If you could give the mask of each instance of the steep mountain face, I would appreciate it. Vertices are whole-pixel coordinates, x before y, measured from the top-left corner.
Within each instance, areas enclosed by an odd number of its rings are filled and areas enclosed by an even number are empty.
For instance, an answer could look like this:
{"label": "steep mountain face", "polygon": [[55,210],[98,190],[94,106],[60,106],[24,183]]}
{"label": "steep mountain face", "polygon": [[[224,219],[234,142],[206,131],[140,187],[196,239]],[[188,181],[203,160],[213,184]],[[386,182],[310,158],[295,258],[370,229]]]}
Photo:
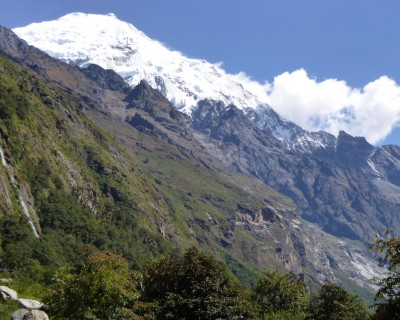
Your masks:
{"label": "steep mountain face", "polygon": [[[395,146],[375,148],[361,138],[354,138],[342,132],[337,138],[325,132],[310,133],[291,123],[283,120],[269,107],[261,103],[235,104],[235,100],[224,92],[222,101],[197,97],[196,108],[182,108],[187,114],[179,113],[165,97],[166,91],[156,92],[152,87],[153,78],[142,82],[131,91],[117,77],[113,71],[85,64],[82,70],[64,64],[13,38],[0,41],[0,49],[16,61],[32,68],[48,79],[60,83],[86,101],[85,114],[130,150],[130,154],[153,178],[171,210],[169,214],[178,237],[175,242],[199,244],[215,250],[234,269],[251,269],[250,265],[236,263],[240,261],[263,268],[280,265],[305,274],[314,281],[337,281],[338,273],[362,285],[379,271],[364,250],[375,233],[383,231],[386,227],[398,225],[399,200],[398,189],[399,148]],[[270,186],[293,199],[300,210],[299,214],[289,199],[265,186]],[[20,49],[7,45],[7,41],[14,41]]]}
{"label": "steep mountain face", "polygon": [[[213,138],[225,142],[222,146],[210,151],[234,171],[245,172],[260,179],[270,186],[292,198],[298,206],[304,219],[320,224],[328,232],[340,237],[369,242],[377,231],[382,233],[390,224],[398,226],[399,198],[393,196],[398,188],[396,177],[390,179],[384,177],[393,176],[398,164],[398,153],[400,149],[396,146],[376,148],[366,142],[364,138],[355,138],[341,131],[338,138],[330,141],[336,143],[321,149],[310,149],[306,151],[287,151],[280,142],[265,131],[261,130],[244,116],[243,112],[231,105],[225,107],[221,102],[205,101],[199,103],[193,114],[192,126]],[[391,173],[386,172],[384,168],[390,169]],[[374,155],[381,154],[379,158]]]}
{"label": "steep mountain face", "polygon": [[[200,246],[218,256],[246,283],[252,283],[261,270],[283,267],[304,274],[309,282],[336,281],[327,259],[315,239],[305,237],[297,210],[292,201],[254,179],[227,171],[223,163],[206,152],[199,141],[220,144],[207,136],[193,130],[188,116],[176,110],[168,100],[145,81],[130,91],[109,71],[93,66],[86,77],[86,70],[80,70],[57,61],[13,36],[16,47],[8,46],[4,40],[0,41],[0,51],[19,65],[33,66],[33,62],[41,68],[31,68],[53,82],[53,85],[39,77],[2,60],[2,77],[11,79],[13,91],[5,86],[1,97],[20,95],[38,105],[30,107],[23,118],[14,115],[13,104],[4,103],[0,120],[2,165],[0,169],[0,204],[6,215],[20,214],[23,206],[16,197],[8,171],[13,167],[20,190],[25,190],[32,209],[39,213],[36,225],[42,228],[38,241],[57,238],[60,245],[73,234],[77,234],[77,246],[86,243],[115,250],[130,258],[133,265],[139,265],[146,256],[191,245]],[[90,117],[96,123],[115,137],[126,147],[125,151],[86,117]],[[149,174],[150,179],[137,169],[133,159]],[[12,32],[0,27],[0,32],[10,38]],[[307,246],[311,241],[316,246]]]}
{"label": "steep mountain face", "polygon": [[336,137],[324,131],[314,132],[308,132],[292,122],[281,118],[271,107],[261,105],[254,109],[250,108],[243,108],[246,115],[252,122],[256,123],[259,128],[267,132],[283,142],[285,148],[289,150],[293,150],[305,153],[313,154],[322,157],[329,157],[333,150],[336,141]]}
{"label": "steep mountain face", "polygon": [[[123,77],[128,84],[135,85],[143,79],[152,87],[156,88],[177,108],[191,116],[193,128],[201,131],[214,139],[232,143],[217,156],[226,165],[233,162],[238,172],[243,172],[261,179],[267,184],[292,197],[308,220],[319,223],[327,230],[337,235],[369,241],[375,230],[382,231],[389,221],[396,222],[395,215],[398,201],[389,200],[396,191],[396,184],[381,179],[394,174],[379,173],[380,181],[377,177],[381,164],[375,163],[372,155],[375,149],[360,138],[354,138],[342,133],[337,138],[325,132],[307,132],[291,122],[283,120],[267,105],[266,88],[242,77],[226,74],[221,68],[201,60],[189,59],[177,52],[173,52],[147,37],[131,25],[119,20],[112,14],[105,16],[74,13],[54,21],[35,24],[22,28],[15,29],[16,33],[29,42],[57,58],[80,67],[88,74],[93,67],[92,63],[114,70]],[[226,107],[234,104],[234,108],[216,107],[202,118],[204,101],[221,101]],[[141,124],[144,131],[144,120],[138,115],[130,118],[131,123]],[[363,213],[368,213],[368,222],[364,222]],[[251,133],[242,134],[239,129],[246,131],[248,127]],[[229,123],[230,128],[225,128],[224,122]],[[370,193],[379,200],[372,200]],[[236,156],[238,144],[240,156]],[[114,108],[113,113],[122,108]],[[236,132],[231,132],[232,128],[237,128]],[[385,189],[391,192],[380,193]],[[377,219],[378,215],[386,217]]]}
{"label": "steep mountain face", "polygon": [[190,115],[200,100],[207,99],[224,102],[226,106],[232,104],[244,111],[246,116],[256,123],[260,128],[270,133],[284,143],[287,149],[310,153],[327,154],[335,143],[335,137],[325,132],[308,132],[291,122],[283,119],[268,105],[267,86],[251,80],[243,74],[229,75],[217,64],[211,64],[204,60],[187,58],[178,52],[169,50],[160,43],[149,38],[131,24],[118,20],[113,13],[105,16],[79,13],[72,13],[54,21],[38,23],[13,30],[30,44],[65,62],[84,68],[92,64],[116,71],[129,85],[136,86],[143,78],[154,88],[158,90],[176,107],[181,111]]}
{"label": "steep mountain face", "polygon": [[72,13],[54,21],[38,23],[13,30],[30,44],[65,62],[84,68],[92,64],[98,65],[105,69],[111,69],[117,72],[129,85],[136,86],[143,78],[154,88],[158,90],[176,107],[181,111],[190,115],[200,100],[207,99],[224,102],[226,105],[233,104],[240,109],[260,127],[284,142],[287,148],[302,151],[310,152],[316,149],[323,153],[334,137],[325,133],[310,133],[302,129],[291,122],[283,120],[268,104],[267,91],[269,87],[250,80],[243,74],[229,75],[217,64],[211,64],[204,60],[187,58],[178,52],[169,50],[160,43],[149,38],[132,25],[117,19],[113,13],[105,16],[79,13]]}
{"label": "steep mountain face", "polygon": [[[233,106],[225,107],[223,103],[209,100],[202,101],[196,110],[198,114],[192,119],[199,119],[189,124],[189,118],[176,110],[160,93],[151,88],[146,82],[142,81],[132,92],[133,101],[128,99],[126,122],[141,133],[132,138],[132,132],[128,129],[121,130],[121,124],[109,125],[109,116],[91,114],[98,124],[110,131],[114,136],[118,136],[129,148],[134,150],[142,166],[153,175],[165,192],[170,194],[171,190],[183,185],[188,192],[180,195],[180,201],[185,203],[184,207],[190,211],[190,215],[196,215],[196,206],[191,197],[202,189],[204,193],[203,199],[217,201],[219,208],[223,203],[222,199],[227,199],[227,193],[222,194],[210,187],[216,183],[203,179],[207,175],[204,171],[199,175],[195,174],[200,165],[212,170],[212,174],[220,181],[228,179],[265,204],[272,200],[267,195],[271,193],[261,184],[253,182],[236,173],[243,173],[250,177],[255,175],[248,170],[254,163],[249,154],[257,158],[254,149],[267,149],[268,165],[272,165],[276,158],[282,158],[280,165],[289,159],[282,150],[282,142],[264,132],[246,118],[242,112]],[[258,239],[258,244],[242,243],[240,251],[246,252],[245,257],[255,264],[264,267],[275,263],[274,257],[278,257],[283,265],[290,269],[301,270],[311,281],[337,281],[338,272],[345,280],[349,278],[361,286],[365,286],[366,280],[379,273],[376,263],[368,256],[364,244],[360,247],[350,241],[344,241],[326,233],[316,226],[312,226],[302,220],[300,216],[287,213],[281,215],[264,209],[256,213],[247,205],[243,206],[238,203],[235,215],[235,224],[248,231]],[[243,237],[236,232],[227,234],[229,240],[219,238],[220,243],[229,247]],[[275,172],[276,168],[270,172],[276,176],[281,175],[284,180],[289,174],[283,170]],[[292,163],[286,163],[287,167],[298,165],[298,161],[292,159]],[[284,229],[276,233],[276,223],[282,225]],[[195,218],[196,224],[205,218]],[[203,225],[207,232],[214,230]],[[275,248],[272,254],[268,248]],[[292,153],[294,159],[299,155]],[[193,161],[198,164],[192,168]],[[343,226],[351,231],[348,225]],[[188,225],[193,228],[192,221]],[[347,230],[340,230],[344,234]]]}
{"label": "steep mountain face", "polygon": [[[337,281],[332,271],[327,255],[314,237],[308,235],[307,226],[302,224],[301,219],[291,201],[267,187],[258,181],[229,170],[220,159],[208,151],[213,148],[218,148],[231,143],[227,141],[221,142],[190,128],[190,118],[177,110],[158,92],[143,81],[127,95],[127,112],[126,123],[139,132],[136,137],[132,137],[132,130],[122,130],[114,125],[109,127],[109,118],[92,112],[91,116],[100,125],[107,128],[135,153],[136,158],[145,160],[139,162],[155,179],[168,198],[173,198],[175,193],[179,193],[179,202],[174,207],[178,216],[182,217],[187,228],[197,234],[197,240],[202,244],[204,240],[195,229],[199,226],[208,234],[208,245],[214,243],[214,248],[222,247],[226,250],[234,250],[242,259],[262,268],[277,266],[302,273],[310,284],[326,281]],[[227,228],[221,217],[221,213],[228,214],[227,218],[232,224]],[[204,216],[204,204],[212,203]],[[239,196],[232,197],[232,192],[239,192]],[[194,200],[196,197],[201,199],[202,204]],[[216,214],[215,207],[221,212]],[[181,193],[183,185],[185,192]],[[136,145],[132,146],[133,139]]]}
{"label": "steep mountain face", "polygon": [[[20,268],[19,272],[30,272],[33,278],[40,267],[54,268],[68,262],[75,263],[83,253],[83,246],[90,244],[106,249],[111,249],[131,258],[132,265],[139,266],[152,253],[160,253],[172,250],[176,235],[169,213],[169,207],[162,195],[148,178],[126,154],[124,150],[109,136],[85,116],[83,110],[90,107],[79,96],[45,80],[33,72],[15,65],[0,57],[0,190],[1,260],[9,269]],[[24,230],[28,223],[32,228],[31,233]],[[23,265],[32,267],[23,269]]]}

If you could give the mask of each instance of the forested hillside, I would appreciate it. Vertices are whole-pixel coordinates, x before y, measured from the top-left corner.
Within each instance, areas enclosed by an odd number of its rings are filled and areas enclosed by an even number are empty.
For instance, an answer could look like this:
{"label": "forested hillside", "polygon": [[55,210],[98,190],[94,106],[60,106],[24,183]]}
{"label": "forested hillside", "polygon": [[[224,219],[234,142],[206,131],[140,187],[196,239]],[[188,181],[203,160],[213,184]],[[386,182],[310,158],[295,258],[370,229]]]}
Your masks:
{"label": "forested hillside", "polygon": [[[78,261],[82,246],[89,243],[103,249],[109,249],[129,257],[132,264],[138,266],[151,254],[157,255],[172,248],[170,238],[161,236],[159,229],[172,228],[168,216],[168,206],[152,183],[125,154],[111,138],[84,116],[82,102],[70,94],[46,83],[43,79],[15,66],[1,58],[0,106],[1,118],[0,122],[1,144],[7,166],[1,166],[2,246],[5,264],[11,268],[18,266],[18,260],[24,260],[25,265],[37,264],[46,267],[54,267],[64,262]],[[28,195],[26,200],[37,215],[35,222],[40,236],[36,240],[23,217],[18,192]],[[9,168],[13,168],[16,184],[11,183]],[[40,271],[36,276],[42,276]]]}

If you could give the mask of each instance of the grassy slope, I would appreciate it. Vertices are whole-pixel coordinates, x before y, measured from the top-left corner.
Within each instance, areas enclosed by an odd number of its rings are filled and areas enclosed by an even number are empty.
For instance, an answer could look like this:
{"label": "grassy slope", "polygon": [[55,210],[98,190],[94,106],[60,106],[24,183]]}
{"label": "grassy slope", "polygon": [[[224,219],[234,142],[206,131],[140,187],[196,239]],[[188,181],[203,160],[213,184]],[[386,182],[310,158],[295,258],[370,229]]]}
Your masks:
{"label": "grassy slope", "polygon": [[[12,165],[19,185],[27,185],[39,217],[43,233],[40,239],[29,238],[30,243],[8,236],[2,236],[2,259],[10,264],[12,246],[15,253],[35,247],[41,248],[28,254],[27,260],[37,263],[38,281],[44,280],[47,271],[68,263],[79,264],[82,248],[88,244],[121,253],[129,259],[133,267],[139,268],[147,258],[166,252],[174,252],[192,245],[199,245],[221,257],[245,283],[252,284],[261,270],[251,260],[251,252],[243,252],[243,248],[254,248],[258,243],[252,234],[235,226],[234,215],[238,203],[253,209],[260,209],[260,201],[232,183],[197,163],[183,158],[167,144],[160,146],[158,141],[145,141],[148,146],[151,142],[158,152],[143,152],[142,148],[130,149],[130,156],[108,135],[87,118],[83,111],[85,107],[79,99],[29,72],[18,68],[1,58],[0,62],[2,95],[0,128],[2,135],[2,144],[8,162]],[[1,168],[0,174],[13,194],[13,206],[4,211],[0,224],[11,224],[29,234],[22,226],[24,219],[13,219],[9,216],[22,216],[16,190],[11,187],[5,169]],[[130,157],[139,162],[152,178],[146,176]],[[20,271],[31,276],[27,270]]]}
{"label": "grassy slope", "polygon": [[[276,245],[273,238],[258,237],[250,225],[239,225],[236,214],[239,206],[246,208],[254,213],[269,204],[284,214],[292,214],[296,209],[292,201],[258,181],[241,175],[228,174],[218,168],[213,168],[214,163],[209,166],[200,160],[202,156],[188,157],[191,152],[187,150],[182,151],[180,146],[165,140],[139,132],[127,124],[114,120],[100,113],[92,111],[89,115],[96,123],[118,139],[126,148],[137,164],[152,177],[157,186],[170,206],[171,214],[178,240],[178,245],[183,248],[193,245],[199,245],[204,249],[211,252],[225,262],[236,275],[246,284],[251,285],[261,272],[275,267],[282,268],[273,249]],[[270,224],[272,228],[283,236],[282,226],[278,224]]]}
{"label": "grassy slope", "polygon": [[[160,228],[169,230],[169,234],[173,234],[168,216],[168,205],[152,183],[122,151],[116,142],[84,116],[81,103],[77,98],[47,83],[38,77],[24,70],[21,70],[0,57],[0,104],[2,144],[7,160],[12,165],[19,187],[28,186],[41,222],[43,234],[39,242],[55,254],[52,266],[68,262],[79,261],[74,250],[88,244],[122,253],[130,259],[133,266],[140,266],[147,257],[174,250],[170,240],[160,234]],[[2,221],[10,219],[9,214],[21,215],[20,205],[14,195],[12,208],[2,211]],[[18,191],[13,189],[3,167],[0,173],[13,195]],[[2,236],[3,247],[12,240]],[[58,250],[68,243],[72,250]]]}

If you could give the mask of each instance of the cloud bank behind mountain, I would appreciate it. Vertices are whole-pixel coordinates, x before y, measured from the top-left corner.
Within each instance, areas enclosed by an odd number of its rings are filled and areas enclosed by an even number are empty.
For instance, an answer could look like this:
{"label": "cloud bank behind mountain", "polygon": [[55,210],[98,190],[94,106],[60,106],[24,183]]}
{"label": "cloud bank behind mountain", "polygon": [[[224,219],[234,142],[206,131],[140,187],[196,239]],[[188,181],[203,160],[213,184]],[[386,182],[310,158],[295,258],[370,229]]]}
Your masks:
{"label": "cloud bank behind mountain", "polygon": [[367,84],[362,88],[353,88],[347,85],[345,81],[334,79],[327,79],[319,82],[314,78],[310,77],[303,68],[292,72],[286,72],[275,77],[273,82],[267,88],[269,104],[281,115],[308,130],[313,131],[323,130],[336,135],[341,129],[355,136],[364,136],[371,143],[376,144],[385,139],[400,122],[400,86],[393,80],[385,75]]}

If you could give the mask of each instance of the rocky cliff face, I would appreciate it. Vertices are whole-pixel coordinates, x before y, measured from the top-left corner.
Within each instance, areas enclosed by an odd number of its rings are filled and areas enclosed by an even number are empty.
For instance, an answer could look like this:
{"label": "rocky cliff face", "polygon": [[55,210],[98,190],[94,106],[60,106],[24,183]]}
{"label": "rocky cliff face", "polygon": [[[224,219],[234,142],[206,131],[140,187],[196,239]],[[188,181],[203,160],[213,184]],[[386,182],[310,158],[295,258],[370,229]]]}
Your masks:
{"label": "rocky cliff face", "polygon": [[[334,273],[340,271],[359,285],[365,285],[365,280],[381,271],[366,250],[370,236],[365,230],[375,231],[377,218],[372,212],[371,201],[358,211],[348,211],[347,204],[346,193],[357,192],[362,196],[365,189],[355,189],[351,182],[354,167],[358,168],[352,159],[342,161],[341,153],[352,151],[353,156],[365,160],[372,147],[364,139],[354,138],[342,132],[339,136],[338,143],[339,155],[335,151],[336,139],[330,148],[325,148],[323,154],[315,150],[308,152],[288,150],[283,142],[272,135],[258,128],[244,113],[233,105],[225,106],[221,101],[204,100],[199,102],[188,123],[188,117],[184,115],[171,117],[170,112],[175,113],[173,106],[155,90],[150,88],[145,82],[133,89],[136,93],[135,106],[129,105],[129,112],[141,113],[140,119],[147,119],[146,123],[127,120],[129,124],[147,135],[159,138],[179,148],[181,156],[199,161],[207,167],[230,176],[234,182],[249,191],[250,185],[237,180],[237,174],[258,178],[283,193],[287,192],[297,202],[301,214],[278,211],[276,205],[259,209],[237,206],[235,213],[235,225],[246,230],[262,242],[249,248],[241,247],[247,259],[258,265],[263,256],[262,251],[274,248],[274,252],[266,261],[272,262],[271,256],[278,258],[281,264],[289,269],[304,273],[315,282],[338,281]],[[227,248],[232,245],[228,234],[228,239],[221,240]],[[307,212],[313,225],[304,221]],[[260,199],[263,203],[268,204],[269,198]],[[365,207],[372,216],[366,218]],[[354,240],[361,241],[362,245],[356,244]],[[367,171],[363,180],[369,178]]]}
{"label": "rocky cliff face", "polygon": [[[233,106],[225,106],[218,101],[200,101],[196,110],[192,115],[192,127],[215,139],[224,143],[217,148],[208,150],[233,170],[247,173],[260,179],[270,186],[292,198],[298,206],[304,219],[319,224],[326,230],[336,236],[369,242],[377,231],[382,233],[388,226],[389,221],[398,226],[397,216],[399,200],[393,197],[397,188],[396,168],[398,168],[398,156],[400,148],[396,146],[374,148],[363,138],[353,137],[342,131],[337,138],[321,132],[328,142],[323,148],[308,146],[307,150],[288,150],[284,143],[272,136],[266,131],[260,129],[239,110]],[[382,192],[385,188],[391,192]]]}

